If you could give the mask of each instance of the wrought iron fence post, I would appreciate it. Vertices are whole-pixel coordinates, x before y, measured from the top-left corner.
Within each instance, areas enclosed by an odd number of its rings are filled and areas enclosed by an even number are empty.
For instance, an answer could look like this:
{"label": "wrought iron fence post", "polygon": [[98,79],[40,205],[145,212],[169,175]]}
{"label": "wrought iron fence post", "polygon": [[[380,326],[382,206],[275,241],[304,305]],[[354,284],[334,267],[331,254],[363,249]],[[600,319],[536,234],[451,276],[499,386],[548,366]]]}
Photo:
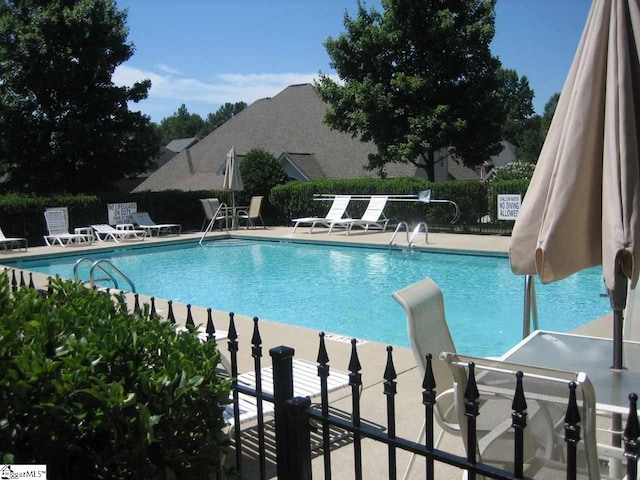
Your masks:
{"label": "wrought iron fence post", "polygon": [[[475,465],[477,461],[477,457],[476,453],[477,447],[477,438],[476,421],[479,414],[479,390],[478,392],[475,376],[475,364],[470,361],[469,366],[468,379],[464,397],[465,416],[467,417],[468,430],[467,447],[467,459],[470,464]],[[468,480],[475,480],[476,474],[474,470],[468,470]]]}
{"label": "wrought iron fence post", "polygon": [[253,333],[251,341],[252,345],[252,356],[254,359],[254,367],[256,382],[255,386],[256,390],[256,397],[258,436],[259,468],[261,480],[266,478],[265,439],[264,417],[263,413],[262,388],[261,366],[262,352],[262,343],[258,325],[259,320],[257,316],[253,318],[254,326]]}
{"label": "wrought iron fence post", "polygon": [[565,441],[567,444],[567,479],[575,479],[577,476],[577,445],[580,440],[580,432],[581,428],[579,424],[581,419],[576,399],[576,390],[577,386],[575,382],[569,382],[570,393],[568,406],[565,418]]}
{"label": "wrought iron fence post", "polygon": [[329,406],[327,380],[330,374],[329,359],[326,349],[324,337],[325,333],[320,331],[319,338],[320,338],[318,356],[317,354],[318,374],[321,384],[321,407],[323,419],[322,424],[323,435],[324,469],[325,480],[332,480],[331,465],[330,427],[327,419],[329,412]]}
{"label": "wrought iron fence post", "polygon": [[516,389],[512,404],[512,426],[515,431],[514,454],[514,476],[517,478],[523,478],[524,456],[524,430],[527,425],[527,405],[524,393],[522,381],[523,375],[521,370],[516,373]]}
{"label": "wrought iron fence post", "polygon": [[269,350],[273,366],[274,400],[275,426],[277,470],[278,478],[282,480],[298,480],[290,474],[289,455],[295,447],[291,445],[294,441],[287,430],[287,410],[286,401],[293,398],[293,361],[294,349],[284,346],[279,346]]}
{"label": "wrought iron fence post", "polygon": [[629,395],[630,405],[629,413],[624,432],[624,440],[625,448],[624,455],[627,459],[627,479],[636,479],[638,473],[637,464],[640,457],[640,425],[637,414],[637,403],[638,395],[634,393]]}
{"label": "wrought iron fence post", "polygon": [[356,480],[360,480],[363,478],[362,473],[362,455],[361,434],[359,430],[361,426],[360,407],[360,390],[362,383],[362,376],[360,372],[362,368],[358,358],[356,345],[357,341],[354,337],[351,341],[351,355],[348,370],[350,371],[349,376],[349,383],[352,389],[352,425],[356,428],[353,434],[354,456],[354,475]]}
{"label": "wrought iron fence post", "polygon": [[237,381],[238,371],[237,356],[238,348],[237,334],[234,319],[234,313],[230,311],[229,316],[228,343],[228,350],[230,353],[232,388],[234,423],[234,438],[235,456],[236,468],[239,474],[242,475],[242,455],[241,438],[240,421],[239,398],[239,393],[237,389]]}
{"label": "wrought iron fence post", "polygon": [[287,454],[287,480],[311,480],[312,476],[311,469],[311,454],[310,427],[308,411],[312,401],[307,397],[297,397],[287,401],[286,403],[288,414],[288,423],[287,421],[289,444]]}
{"label": "wrought iron fence post", "polygon": [[[428,451],[433,451],[434,447],[434,407],[436,403],[436,388],[437,386],[433,372],[432,353],[426,354],[426,367],[422,385],[423,391],[422,395],[423,399],[422,403],[425,407],[425,445]],[[426,460],[426,479],[431,480],[435,479],[435,463],[433,457],[429,456]]]}
{"label": "wrought iron fence post", "polygon": [[[387,361],[384,374],[384,393],[387,397],[387,414],[388,436],[391,440],[396,438],[395,398],[397,391],[397,383],[395,380],[397,376],[392,357],[392,346],[387,346]],[[397,476],[396,471],[396,448],[391,441],[388,446],[388,476],[389,480],[395,480]]]}

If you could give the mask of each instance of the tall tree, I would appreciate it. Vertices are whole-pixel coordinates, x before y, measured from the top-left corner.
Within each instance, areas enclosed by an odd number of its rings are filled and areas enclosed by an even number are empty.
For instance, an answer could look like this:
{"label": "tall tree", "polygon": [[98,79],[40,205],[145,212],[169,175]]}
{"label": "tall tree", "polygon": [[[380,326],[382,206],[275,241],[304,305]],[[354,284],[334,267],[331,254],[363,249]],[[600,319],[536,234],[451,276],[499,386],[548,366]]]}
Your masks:
{"label": "tall tree", "polygon": [[209,113],[200,132],[200,138],[204,137],[220,126],[224,123],[232,118],[245,108],[247,105],[244,101],[233,103],[228,102],[224,104],[214,113]]}
{"label": "tall tree", "polygon": [[545,106],[545,110],[543,116],[535,115],[528,119],[518,138],[516,153],[518,160],[531,163],[537,163],[538,158],[547,135],[557,104],[560,95],[556,92],[548,101]]}
{"label": "tall tree", "polygon": [[203,128],[204,121],[200,115],[189,112],[185,104],[182,104],[174,114],[163,119],[159,125],[159,129],[162,145],[165,145],[174,140],[182,138],[189,138],[198,136],[198,132]]}
{"label": "tall tree", "polygon": [[497,76],[501,86],[501,94],[507,116],[503,125],[502,139],[507,140],[519,147],[521,141],[521,137],[527,128],[528,121],[534,116],[533,101],[534,93],[530,86],[526,76],[519,77],[515,70],[507,69],[500,69]]}
{"label": "tall tree", "polygon": [[343,81],[342,85],[323,74],[317,85],[320,96],[330,105],[324,120],[330,127],[374,142],[379,152],[370,156],[368,168],[384,174],[384,165],[389,162],[410,162],[426,170],[429,179],[433,179],[436,152],[443,149],[461,159],[469,166],[477,165],[501,150],[500,133],[505,114],[500,94],[497,73],[500,67],[500,61],[491,55],[489,45],[494,35],[494,0],[458,0],[454,2],[439,0],[382,0],[383,13],[366,9],[359,0],[357,18],[345,14],[344,24],[347,31],[336,38],[329,38],[325,44],[333,67]]}
{"label": "tall tree", "polygon": [[127,42],[126,12],[118,10],[114,0],[3,0],[0,4],[0,165],[8,176],[11,187],[19,191],[40,192],[74,192],[103,190],[119,178],[144,171],[152,165],[152,158],[158,152],[158,142],[147,116],[129,110],[128,103],[145,99],[151,85],[149,79],[138,82],[131,87],[118,87],[111,82],[115,68],[131,57],[134,50],[133,45]]}

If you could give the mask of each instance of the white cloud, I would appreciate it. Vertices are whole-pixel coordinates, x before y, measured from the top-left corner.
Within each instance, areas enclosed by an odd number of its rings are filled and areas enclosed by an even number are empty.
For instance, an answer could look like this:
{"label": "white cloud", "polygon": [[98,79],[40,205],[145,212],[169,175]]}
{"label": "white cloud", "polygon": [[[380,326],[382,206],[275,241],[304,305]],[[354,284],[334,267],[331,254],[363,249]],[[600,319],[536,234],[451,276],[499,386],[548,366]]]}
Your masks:
{"label": "white cloud", "polygon": [[156,67],[160,70],[169,74],[178,75],[182,74],[181,73],[180,71],[173,68],[167,65],[163,64],[160,64]]}
{"label": "white cloud", "polygon": [[[134,82],[149,78],[152,84],[148,99],[136,105],[132,110],[140,109],[144,113],[152,115],[154,121],[158,121],[163,117],[173,114],[181,104],[186,104],[190,111],[203,115],[216,111],[222,103],[243,101],[249,104],[259,99],[274,96],[291,84],[311,83],[318,78],[318,73],[270,73],[248,74],[221,74],[216,76],[213,81],[204,81],[186,76],[167,66],[158,66],[158,71],[147,71],[124,65],[116,69],[113,78],[114,84],[131,86]],[[158,119],[157,112],[165,110]],[[166,108],[162,108],[161,104],[165,104]],[[332,76],[336,81],[338,76]]]}

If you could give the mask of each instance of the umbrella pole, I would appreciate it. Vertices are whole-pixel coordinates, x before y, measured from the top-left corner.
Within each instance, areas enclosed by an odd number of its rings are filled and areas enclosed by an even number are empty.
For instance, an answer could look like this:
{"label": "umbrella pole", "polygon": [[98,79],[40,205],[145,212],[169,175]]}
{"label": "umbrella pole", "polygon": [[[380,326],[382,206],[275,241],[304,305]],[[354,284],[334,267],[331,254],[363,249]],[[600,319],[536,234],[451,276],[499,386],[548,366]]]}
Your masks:
{"label": "umbrella pole", "polygon": [[[628,281],[622,270],[621,265],[617,266],[615,278],[615,286],[613,290],[609,290],[610,303],[613,310],[613,364],[611,368],[614,370],[621,370],[624,368],[623,359],[623,334],[624,312],[626,306]],[[612,445],[619,447],[622,445],[622,414],[613,413],[611,422],[612,440]],[[613,461],[609,468],[613,470],[614,478],[617,478],[616,474],[621,467],[618,462]]]}
{"label": "umbrella pole", "polygon": [[623,361],[623,313],[626,306],[628,281],[619,265],[615,275],[615,285],[613,290],[609,290],[610,303],[613,310],[613,333],[612,337],[613,343],[613,364],[611,368],[616,370],[620,370],[624,368]]}

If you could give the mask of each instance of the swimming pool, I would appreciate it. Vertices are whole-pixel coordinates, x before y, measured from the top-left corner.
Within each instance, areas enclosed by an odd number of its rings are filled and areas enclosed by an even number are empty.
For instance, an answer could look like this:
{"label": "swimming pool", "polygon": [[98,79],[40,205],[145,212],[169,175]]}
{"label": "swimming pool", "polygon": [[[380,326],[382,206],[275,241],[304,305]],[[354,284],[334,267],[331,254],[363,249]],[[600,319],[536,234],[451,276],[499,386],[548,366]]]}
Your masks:
{"label": "swimming pool", "polygon": [[[213,240],[200,246],[196,243],[135,248],[91,254],[92,260],[107,259],[134,281],[138,292],[154,296],[211,308],[395,345],[408,346],[405,312],[391,297],[392,292],[430,275],[444,293],[447,320],[458,350],[475,355],[500,355],[520,339],[522,330],[523,278],[512,274],[507,257],[500,257],[378,249],[346,246],[316,245],[287,242],[234,240]],[[594,268],[550,285],[536,285],[540,328],[567,331],[605,314],[610,310],[608,298],[600,297],[604,291],[601,268]],[[24,261],[17,267],[67,278],[73,278],[73,266],[79,255],[53,259]]]}

